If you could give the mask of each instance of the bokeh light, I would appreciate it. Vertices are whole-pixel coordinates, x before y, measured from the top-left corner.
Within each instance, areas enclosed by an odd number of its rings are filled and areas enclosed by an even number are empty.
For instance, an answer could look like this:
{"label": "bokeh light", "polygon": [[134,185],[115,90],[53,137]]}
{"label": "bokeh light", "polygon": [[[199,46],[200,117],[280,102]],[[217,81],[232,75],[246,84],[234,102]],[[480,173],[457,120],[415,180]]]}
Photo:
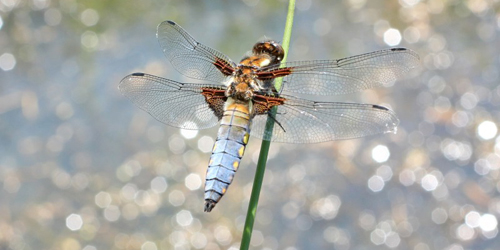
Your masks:
{"label": "bokeh light", "polygon": [[180,133],[184,138],[189,139],[195,138],[197,136],[198,132],[197,130],[192,130],[182,129],[181,128]]}
{"label": "bokeh light", "polygon": [[110,194],[102,191],[95,195],[95,204],[100,207],[102,208],[106,208],[107,207],[111,204],[112,200],[112,198]]}
{"label": "bokeh light", "polygon": [[93,26],[97,24],[99,20],[99,15],[96,10],[90,8],[83,11],[80,16],[80,19],[83,24],[90,27],[91,26]]}
{"label": "bokeh light", "polygon": [[121,214],[120,208],[114,205],[110,205],[105,208],[103,212],[104,214],[104,218],[109,221],[112,222],[116,221],[120,218]]}
{"label": "bokeh light", "polygon": [[495,123],[491,121],[482,121],[477,128],[477,133],[481,139],[485,140],[489,140],[493,138],[497,135],[498,129]]}
{"label": "bokeh light", "polygon": [[66,219],[66,227],[70,229],[72,231],[76,231],[81,229],[83,224],[83,221],[81,216],[77,214],[70,214]]}
{"label": "bokeh light", "polygon": [[2,53],[4,54],[0,55],[0,69],[2,69],[4,71],[8,71],[13,70],[16,64],[16,59],[13,54],[9,53]]}
{"label": "bokeh light", "polygon": [[372,150],[372,159],[379,163],[385,162],[389,159],[390,155],[390,152],[388,148],[384,145],[376,145]]}
{"label": "bokeh light", "polygon": [[169,195],[168,197],[168,201],[174,206],[178,206],[182,205],[185,201],[185,196],[181,191],[177,190],[173,190]]}
{"label": "bokeh light", "polygon": [[203,152],[206,153],[208,153],[212,151],[212,148],[214,144],[214,140],[212,137],[206,136],[202,136],[198,141],[198,149]]}
{"label": "bokeh light", "polygon": [[200,188],[202,184],[202,180],[200,176],[197,174],[192,173],[185,177],[185,185],[188,189],[192,190],[196,190]]}
{"label": "bokeh light", "polygon": [[472,240],[475,236],[476,238],[476,233],[474,229],[470,227],[465,224],[461,224],[456,230],[456,234],[457,238],[463,241],[467,241]]}
{"label": "bokeh light", "polygon": [[426,190],[427,191],[431,191],[435,190],[438,186],[439,183],[437,177],[431,174],[427,174],[422,178],[421,183],[422,188]]}
{"label": "bokeh light", "polygon": [[384,32],[383,38],[384,36],[384,41],[387,45],[392,46],[394,46],[399,45],[402,39],[402,37],[400,31],[396,29],[392,28],[391,28]]}
{"label": "bokeh light", "polygon": [[482,230],[487,232],[495,230],[498,230],[498,221],[496,217],[494,215],[490,214],[483,214],[478,220],[478,225],[481,229]]}
{"label": "bokeh light", "polygon": [[157,176],[152,180],[150,185],[152,190],[157,193],[162,193],[166,191],[168,186],[167,182],[165,178],[161,176]]}
{"label": "bokeh light", "polygon": [[446,222],[448,218],[448,214],[446,210],[443,208],[437,208],[433,210],[431,216],[433,222],[437,224],[442,224]]}
{"label": "bokeh light", "polygon": [[384,188],[385,184],[383,178],[377,175],[373,176],[368,180],[368,188],[374,192],[378,192],[382,190]]}

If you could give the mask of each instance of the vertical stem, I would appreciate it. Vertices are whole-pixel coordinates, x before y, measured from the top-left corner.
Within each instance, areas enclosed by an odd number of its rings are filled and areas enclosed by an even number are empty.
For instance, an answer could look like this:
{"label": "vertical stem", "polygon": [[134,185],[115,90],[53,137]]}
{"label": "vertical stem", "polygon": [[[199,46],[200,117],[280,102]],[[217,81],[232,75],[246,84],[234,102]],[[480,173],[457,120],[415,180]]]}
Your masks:
{"label": "vertical stem", "polygon": [[[270,140],[264,139],[262,142],[253,186],[246,218],[240,249],[247,250],[249,247],[251,237],[259,198],[263,180],[270,146]],[[282,61],[282,65],[286,62],[289,46],[293,23],[293,19],[295,6],[295,0],[289,0],[289,4],[283,40],[282,46],[285,52],[284,57]],[[274,120],[268,117],[265,128],[265,134],[271,135],[274,127]],[[280,78],[275,80],[275,86],[278,91],[282,88],[282,78]],[[275,116],[278,108],[274,107],[271,111],[271,115]]]}

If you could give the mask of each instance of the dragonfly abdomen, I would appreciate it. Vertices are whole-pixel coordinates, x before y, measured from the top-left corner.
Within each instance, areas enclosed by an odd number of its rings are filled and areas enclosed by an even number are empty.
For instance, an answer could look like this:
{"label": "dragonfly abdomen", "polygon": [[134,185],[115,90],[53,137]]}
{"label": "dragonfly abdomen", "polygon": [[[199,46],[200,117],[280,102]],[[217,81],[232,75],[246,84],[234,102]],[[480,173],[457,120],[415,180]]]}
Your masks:
{"label": "dragonfly abdomen", "polygon": [[220,122],[220,126],[217,138],[215,142],[206,175],[205,192],[205,211],[210,212],[227,190],[228,186],[230,185],[237,170],[249,139],[251,116],[251,102],[245,103],[236,103],[229,97],[224,109],[223,117]]}

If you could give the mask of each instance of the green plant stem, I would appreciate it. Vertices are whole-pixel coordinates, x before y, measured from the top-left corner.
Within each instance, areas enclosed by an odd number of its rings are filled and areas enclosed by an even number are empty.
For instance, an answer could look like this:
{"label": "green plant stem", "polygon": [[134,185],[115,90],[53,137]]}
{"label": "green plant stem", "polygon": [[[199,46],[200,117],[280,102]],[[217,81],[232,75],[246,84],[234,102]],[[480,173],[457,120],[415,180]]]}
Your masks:
{"label": "green plant stem", "polygon": [[[249,247],[251,237],[258,204],[258,202],[262,185],[270,146],[270,141],[265,138],[262,142],[253,186],[246,218],[240,249],[247,250]],[[282,61],[282,65],[286,62],[289,46],[293,23],[293,19],[295,6],[295,0],[289,0],[289,4],[283,40],[282,46],[285,52],[284,57]],[[274,120],[268,116],[265,128],[265,134],[271,135],[274,127]],[[281,90],[283,78],[280,78],[275,80],[275,86],[278,91]],[[271,111],[271,116],[275,117],[277,110],[274,106]]]}

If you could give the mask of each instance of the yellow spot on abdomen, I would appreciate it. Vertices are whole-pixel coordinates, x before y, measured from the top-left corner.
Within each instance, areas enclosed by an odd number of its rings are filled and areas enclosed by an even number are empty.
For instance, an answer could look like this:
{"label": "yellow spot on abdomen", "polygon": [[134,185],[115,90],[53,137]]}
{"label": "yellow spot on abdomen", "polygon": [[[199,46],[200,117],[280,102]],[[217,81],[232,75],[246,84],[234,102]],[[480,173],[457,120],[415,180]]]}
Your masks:
{"label": "yellow spot on abdomen", "polygon": [[238,150],[238,154],[240,158],[243,156],[245,148],[245,146],[240,146],[242,147]]}
{"label": "yellow spot on abdomen", "polygon": [[248,143],[249,137],[249,133],[246,133],[243,139],[243,143],[246,144]]}
{"label": "yellow spot on abdomen", "polygon": [[239,161],[235,161],[234,163],[233,161],[233,167],[236,171],[238,169],[239,165]]}

